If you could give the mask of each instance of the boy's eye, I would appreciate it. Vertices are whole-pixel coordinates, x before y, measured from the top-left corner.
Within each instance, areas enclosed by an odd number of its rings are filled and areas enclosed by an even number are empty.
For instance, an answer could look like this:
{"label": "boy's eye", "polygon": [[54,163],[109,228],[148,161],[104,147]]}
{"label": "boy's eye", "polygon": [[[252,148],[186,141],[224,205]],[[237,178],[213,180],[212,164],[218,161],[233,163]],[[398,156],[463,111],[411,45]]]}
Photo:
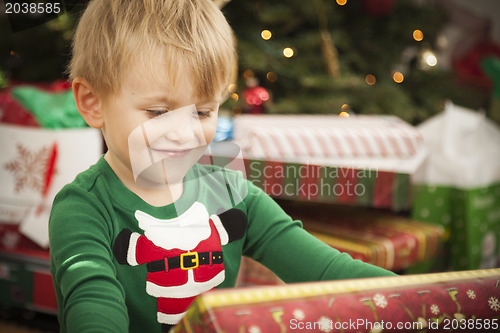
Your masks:
{"label": "boy's eye", "polygon": [[[204,108],[193,111],[193,117],[197,118],[198,119],[205,119],[211,117],[212,113],[214,110],[211,108]],[[167,110],[163,109],[156,109],[158,110],[152,109],[146,109],[147,116],[152,119],[170,112],[167,108]]]}
{"label": "boy's eye", "polygon": [[146,110],[148,117],[153,118],[157,117],[166,113],[168,111],[162,110]]}
{"label": "boy's eye", "polygon": [[209,118],[211,115],[211,111],[205,110],[197,110],[196,113],[196,117],[200,119],[202,119]]}

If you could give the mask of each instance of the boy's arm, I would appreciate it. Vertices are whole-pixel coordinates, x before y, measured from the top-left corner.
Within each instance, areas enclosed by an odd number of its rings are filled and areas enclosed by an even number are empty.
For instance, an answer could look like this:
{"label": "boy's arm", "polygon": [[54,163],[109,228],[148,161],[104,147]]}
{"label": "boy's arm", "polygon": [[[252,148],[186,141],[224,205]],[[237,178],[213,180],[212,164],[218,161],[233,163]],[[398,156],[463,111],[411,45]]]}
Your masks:
{"label": "boy's arm", "polygon": [[298,282],[324,280],[343,279],[395,275],[391,272],[373,265],[352,259],[348,254],[342,253],[319,240],[303,229],[300,221],[293,221],[279,206],[276,202],[261,190],[249,183],[249,192],[245,202],[247,207],[248,223],[246,243],[244,248],[245,254],[257,260],[269,268],[286,282]]}
{"label": "boy's arm", "polygon": [[116,277],[116,273],[112,260],[113,256],[111,246],[112,232],[105,220],[104,210],[98,208],[103,205],[91,200],[86,192],[76,189],[70,192],[61,193],[56,200],[51,215],[49,226],[51,261],[51,270],[57,295],[61,332],[123,332],[128,331],[128,317],[124,299],[124,292]]}

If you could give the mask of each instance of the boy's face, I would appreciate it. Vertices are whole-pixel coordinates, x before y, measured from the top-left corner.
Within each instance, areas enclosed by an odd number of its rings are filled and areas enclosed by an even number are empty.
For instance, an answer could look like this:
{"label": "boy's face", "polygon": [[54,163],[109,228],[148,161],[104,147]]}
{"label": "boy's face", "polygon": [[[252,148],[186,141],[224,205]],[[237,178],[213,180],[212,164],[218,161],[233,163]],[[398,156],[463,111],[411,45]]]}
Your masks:
{"label": "boy's face", "polygon": [[219,102],[216,98],[204,98],[196,95],[191,76],[187,75],[182,78],[174,93],[172,89],[154,79],[154,75],[148,75],[144,68],[138,68],[126,74],[121,85],[121,90],[116,94],[106,99],[103,105],[104,126],[103,132],[108,148],[105,158],[121,180],[131,182],[143,188],[157,188],[166,184],[173,184],[181,182],[189,168],[198,160],[215,135]]}

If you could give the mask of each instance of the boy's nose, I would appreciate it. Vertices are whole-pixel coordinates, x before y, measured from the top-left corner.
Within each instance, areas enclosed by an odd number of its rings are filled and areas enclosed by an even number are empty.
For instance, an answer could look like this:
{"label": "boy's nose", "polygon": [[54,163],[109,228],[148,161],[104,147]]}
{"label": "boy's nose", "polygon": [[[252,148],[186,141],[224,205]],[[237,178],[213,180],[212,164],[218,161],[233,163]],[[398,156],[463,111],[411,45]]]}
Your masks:
{"label": "boy's nose", "polygon": [[194,139],[196,135],[195,136],[196,128],[200,126],[196,124],[197,120],[193,118],[191,112],[173,112],[170,121],[169,127],[166,132],[166,136],[168,140],[180,143],[181,144],[186,143]]}
{"label": "boy's nose", "polygon": [[185,128],[181,128],[179,124],[179,127],[170,129],[167,133],[166,136],[169,141],[177,142],[177,143],[181,144],[186,143],[192,140],[195,136],[193,131],[189,129]]}

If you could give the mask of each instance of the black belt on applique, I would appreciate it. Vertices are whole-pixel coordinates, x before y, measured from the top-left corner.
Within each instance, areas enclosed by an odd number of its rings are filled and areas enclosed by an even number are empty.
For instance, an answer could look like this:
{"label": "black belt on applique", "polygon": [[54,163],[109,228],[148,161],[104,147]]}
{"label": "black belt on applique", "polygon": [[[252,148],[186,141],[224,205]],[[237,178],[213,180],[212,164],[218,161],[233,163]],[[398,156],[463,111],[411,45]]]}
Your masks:
{"label": "black belt on applique", "polygon": [[214,252],[187,252],[175,257],[167,257],[163,259],[154,261],[147,263],[147,268],[148,272],[157,272],[164,271],[168,272],[170,270],[179,268],[183,270],[188,270],[196,268],[201,265],[208,265],[219,264],[223,263],[223,255],[222,251],[216,251]]}

